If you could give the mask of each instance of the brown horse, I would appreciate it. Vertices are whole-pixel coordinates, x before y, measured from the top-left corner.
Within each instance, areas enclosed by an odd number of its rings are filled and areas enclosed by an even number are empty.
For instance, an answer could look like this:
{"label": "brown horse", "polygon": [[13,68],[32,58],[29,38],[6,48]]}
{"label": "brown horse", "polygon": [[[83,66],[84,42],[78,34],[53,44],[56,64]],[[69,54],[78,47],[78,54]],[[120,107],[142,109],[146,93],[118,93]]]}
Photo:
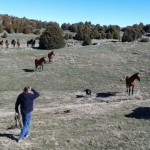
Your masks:
{"label": "brown horse", "polygon": [[17,39],[17,43],[18,49],[20,47],[20,43],[19,39]]}
{"label": "brown horse", "polygon": [[135,75],[130,76],[126,76],[126,80],[125,78],[126,82],[126,85],[127,91],[129,94],[130,96],[131,86],[132,88],[132,95],[133,95],[135,84],[135,82],[136,78],[139,82],[140,80],[140,74],[138,73],[133,74]]}
{"label": "brown horse", "polygon": [[7,49],[9,45],[9,44],[8,40],[5,41],[6,47]]}
{"label": "brown horse", "polygon": [[[45,58],[47,57],[43,57],[39,59],[35,59],[35,67],[36,71],[38,69],[42,70],[41,69],[43,70],[43,67],[46,62]],[[40,65],[40,69],[39,67]]]}
{"label": "brown horse", "polygon": [[48,53],[48,56],[49,62],[52,62],[52,60],[54,57],[55,55],[53,50],[52,52]]}

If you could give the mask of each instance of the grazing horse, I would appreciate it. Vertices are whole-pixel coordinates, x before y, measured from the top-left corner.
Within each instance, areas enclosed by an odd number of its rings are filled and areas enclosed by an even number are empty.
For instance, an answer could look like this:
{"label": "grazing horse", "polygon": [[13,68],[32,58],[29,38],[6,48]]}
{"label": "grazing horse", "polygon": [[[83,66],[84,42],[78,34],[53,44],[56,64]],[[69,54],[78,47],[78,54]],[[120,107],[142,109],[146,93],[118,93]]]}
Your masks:
{"label": "grazing horse", "polygon": [[39,59],[35,59],[35,68],[36,70],[39,69],[38,65],[39,66],[41,67],[39,68],[43,70],[44,63],[46,63],[46,62],[45,58],[47,57],[43,57]]}
{"label": "grazing horse", "polygon": [[32,40],[27,41],[27,48],[31,43],[31,47],[34,47],[35,45],[35,40],[31,39]]}
{"label": "grazing horse", "polygon": [[0,45],[4,46],[3,45],[3,41],[4,40],[0,41]]}
{"label": "grazing horse", "polygon": [[9,44],[8,40],[5,41],[6,47],[7,49],[9,45]]}
{"label": "grazing horse", "polygon": [[20,47],[20,43],[19,39],[17,39],[17,43],[18,49]]}
{"label": "grazing horse", "polygon": [[126,76],[125,81],[126,79],[126,85],[127,91],[129,94],[130,96],[131,86],[132,88],[132,96],[133,94],[133,93],[135,85],[135,80],[138,79],[136,80],[140,81],[140,74],[138,73],[133,74],[135,75],[130,76]]}
{"label": "grazing horse", "polygon": [[11,43],[15,48],[16,43],[17,42],[13,39],[11,42]]}
{"label": "grazing horse", "polygon": [[52,52],[48,53],[48,56],[49,62],[52,62],[52,60],[54,57],[55,55],[53,50]]}

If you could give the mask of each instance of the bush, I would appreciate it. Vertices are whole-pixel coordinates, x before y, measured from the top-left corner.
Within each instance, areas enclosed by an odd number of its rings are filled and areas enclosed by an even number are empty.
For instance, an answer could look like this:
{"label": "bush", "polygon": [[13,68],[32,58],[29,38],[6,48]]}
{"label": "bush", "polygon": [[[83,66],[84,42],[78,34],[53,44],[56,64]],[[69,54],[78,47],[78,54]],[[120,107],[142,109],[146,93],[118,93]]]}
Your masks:
{"label": "bush", "polygon": [[4,32],[3,31],[3,27],[4,26],[0,25],[0,33]]}
{"label": "bush", "polygon": [[69,39],[73,39],[73,35],[71,34],[69,34]]}
{"label": "bush", "polygon": [[68,33],[66,34],[65,35],[64,37],[66,41],[67,40],[69,39],[69,34]]}
{"label": "bush", "polygon": [[13,33],[14,31],[13,27],[11,26],[9,26],[4,29],[9,33]]}
{"label": "bush", "polygon": [[125,29],[122,39],[122,42],[132,42],[137,40],[137,39],[142,37],[143,31],[144,30],[140,30],[137,28],[132,27]]}
{"label": "bush", "polygon": [[37,29],[33,32],[35,35],[40,35],[40,31],[41,30]]}
{"label": "bush", "polygon": [[142,42],[149,42],[150,41],[149,38],[143,38],[139,41]]}
{"label": "bush", "polygon": [[5,31],[4,34],[0,37],[4,38],[7,38],[7,33]]}
{"label": "bush", "polygon": [[89,36],[86,35],[83,40],[83,42],[82,46],[90,45],[91,44],[91,40]]}
{"label": "bush", "polygon": [[52,23],[51,23],[42,34],[39,39],[39,48],[44,49],[54,49],[63,48],[65,46],[65,42],[63,36],[63,32],[59,27],[59,25]]}

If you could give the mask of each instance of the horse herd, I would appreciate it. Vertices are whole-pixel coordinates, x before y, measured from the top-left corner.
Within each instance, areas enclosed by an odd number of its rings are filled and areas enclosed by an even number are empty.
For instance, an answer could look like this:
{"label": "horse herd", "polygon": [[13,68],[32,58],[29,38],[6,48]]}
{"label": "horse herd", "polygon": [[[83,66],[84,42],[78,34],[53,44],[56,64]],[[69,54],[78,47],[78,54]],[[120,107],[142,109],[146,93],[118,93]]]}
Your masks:
{"label": "horse herd", "polygon": [[[132,96],[134,92],[135,83],[135,79],[136,80],[140,81],[140,73],[136,73],[131,76],[126,76],[125,79],[126,85],[126,89],[129,95],[130,95],[131,90],[132,92]],[[47,57],[43,57],[39,59],[35,59],[35,68],[36,70],[39,69],[43,70],[43,66],[46,62],[45,58]],[[48,52],[48,56],[49,62],[52,62],[53,58],[55,55],[53,51],[49,53]],[[91,95],[91,91],[90,94],[88,93],[90,95]]]}
{"label": "horse herd", "polygon": [[[132,96],[134,92],[135,83],[135,79],[136,80],[140,81],[140,74],[138,73],[136,73],[131,76],[126,76],[125,80],[126,84],[126,88],[129,95],[130,95],[131,90],[132,92]],[[35,59],[35,67],[36,71],[38,69],[43,70],[43,67],[46,62],[45,58],[47,57],[43,57],[39,59]],[[54,51],[53,51],[49,53],[48,52],[48,56],[49,62],[52,62],[54,55],[55,57]],[[14,48],[15,47],[16,43],[19,48],[20,46],[20,42],[18,38],[17,41],[13,40],[11,42],[11,46],[12,44]],[[27,41],[27,48],[30,44],[32,48],[33,47],[35,46],[35,40],[31,39],[32,40]],[[5,42],[6,46],[7,49],[9,47],[9,43],[7,39]],[[3,45],[3,41],[4,40],[0,41],[0,45]]]}
{"label": "horse herd", "polygon": [[[19,39],[16,40],[14,39],[11,40],[11,45],[14,47],[16,47],[17,44],[18,49],[20,47],[20,43]],[[31,47],[35,47],[36,40],[34,39],[30,39],[32,40],[28,40],[27,42],[27,46],[28,48],[30,44]],[[4,40],[2,40],[0,42],[0,46],[3,46],[4,44],[5,43],[6,48],[10,47],[8,46],[10,45],[8,40],[5,40],[6,41],[4,42]]]}

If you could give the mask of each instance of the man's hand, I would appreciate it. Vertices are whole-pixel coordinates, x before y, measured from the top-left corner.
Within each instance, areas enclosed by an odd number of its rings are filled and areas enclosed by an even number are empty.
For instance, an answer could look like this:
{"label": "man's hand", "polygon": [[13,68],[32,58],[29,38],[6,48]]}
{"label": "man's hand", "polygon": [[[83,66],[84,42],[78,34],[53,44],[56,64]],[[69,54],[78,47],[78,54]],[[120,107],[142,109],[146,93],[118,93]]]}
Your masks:
{"label": "man's hand", "polygon": [[32,89],[31,87],[28,88],[30,92]]}

